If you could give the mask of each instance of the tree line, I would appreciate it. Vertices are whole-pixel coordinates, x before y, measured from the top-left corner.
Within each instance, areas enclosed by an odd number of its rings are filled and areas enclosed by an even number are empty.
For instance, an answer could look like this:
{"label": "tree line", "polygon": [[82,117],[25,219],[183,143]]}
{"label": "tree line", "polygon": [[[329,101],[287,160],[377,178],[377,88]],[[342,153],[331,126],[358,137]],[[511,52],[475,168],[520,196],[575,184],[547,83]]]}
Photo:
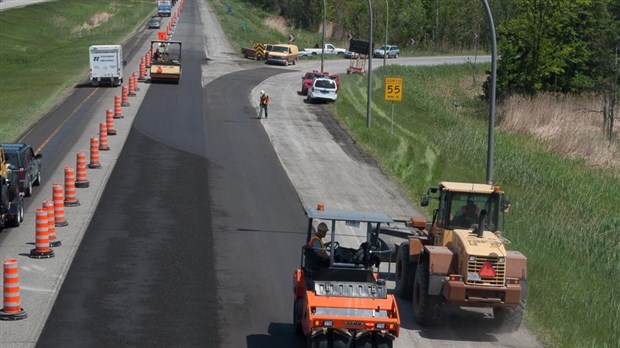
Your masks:
{"label": "tree line", "polygon": [[[618,97],[620,93],[619,83],[620,19],[620,0],[487,0],[492,12],[497,34],[498,62],[497,94],[500,99],[513,94],[534,95],[543,92],[584,94],[592,92],[602,95],[604,100],[602,111],[607,136],[612,139]],[[489,29],[482,0],[371,0],[373,16],[373,35],[377,44],[383,43],[385,36],[385,23],[388,19],[388,42],[409,49],[435,52],[490,51]],[[244,0],[254,6],[259,6],[285,18],[291,26],[316,31],[321,27],[324,3],[326,8],[326,18],[333,26],[330,39],[346,40],[350,33],[355,39],[368,40],[369,16],[368,1],[358,0]]]}

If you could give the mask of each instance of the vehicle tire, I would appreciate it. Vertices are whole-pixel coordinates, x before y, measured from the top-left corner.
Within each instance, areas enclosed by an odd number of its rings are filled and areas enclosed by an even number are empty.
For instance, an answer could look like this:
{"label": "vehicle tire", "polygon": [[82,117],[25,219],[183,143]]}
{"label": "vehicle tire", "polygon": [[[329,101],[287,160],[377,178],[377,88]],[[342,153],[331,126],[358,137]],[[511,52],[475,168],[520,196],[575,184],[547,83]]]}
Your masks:
{"label": "vehicle tire", "polygon": [[521,303],[514,307],[494,307],[493,310],[495,324],[499,332],[504,333],[517,332],[522,322],[525,310],[525,302],[521,300]]}
{"label": "vehicle tire", "polygon": [[394,57],[394,59],[395,59],[399,58],[399,54],[397,52]]}
{"label": "vehicle tire", "polygon": [[395,280],[396,284],[394,289],[394,293],[401,298],[411,298],[412,294],[413,284],[415,272],[415,264],[411,264],[408,257],[409,251],[409,243],[402,243],[399,247],[397,253],[395,271]]}
{"label": "vehicle tire", "polygon": [[23,221],[24,213],[24,209],[23,204],[20,204],[18,208],[17,216],[7,225],[10,227],[19,227],[21,222]]}
{"label": "vehicle tire", "polygon": [[35,179],[33,184],[34,186],[38,186],[41,185],[41,174],[40,169],[38,173],[37,172],[37,177]]}
{"label": "vehicle tire", "polygon": [[294,303],[293,321],[295,333],[296,334],[300,336],[303,335],[303,330],[301,322],[302,318],[302,313],[303,309],[302,306],[302,302],[295,298]]}
{"label": "vehicle tire", "polygon": [[419,262],[416,272],[413,288],[413,302],[414,318],[417,323],[422,326],[432,326],[438,323],[440,319],[442,299],[441,295],[432,295],[428,294],[430,276],[428,267],[428,261]]}
{"label": "vehicle tire", "polygon": [[9,181],[8,192],[8,197],[9,201],[13,201],[13,199],[19,195],[19,182],[18,177],[15,172],[10,172],[9,175],[13,178]]}
{"label": "vehicle tire", "polygon": [[8,192],[8,188],[6,185],[6,179],[1,177],[0,178],[0,214],[3,214],[8,213],[9,201]]}
{"label": "vehicle tire", "polygon": [[26,197],[30,197],[32,195],[33,189],[33,182],[28,179],[27,179],[28,181],[27,186],[24,192],[24,194]]}

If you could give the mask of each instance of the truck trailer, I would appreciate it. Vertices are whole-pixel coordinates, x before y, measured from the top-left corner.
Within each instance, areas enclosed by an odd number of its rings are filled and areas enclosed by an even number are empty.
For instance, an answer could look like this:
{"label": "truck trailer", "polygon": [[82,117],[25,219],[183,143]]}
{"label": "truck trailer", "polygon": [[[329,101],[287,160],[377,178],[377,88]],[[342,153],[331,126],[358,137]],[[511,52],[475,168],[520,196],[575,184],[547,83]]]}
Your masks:
{"label": "truck trailer", "polygon": [[109,84],[112,86],[120,86],[123,81],[123,66],[124,64],[121,45],[94,45],[89,47],[90,71],[90,80],[92,85],[96,87],[103,83],[104,84]]}

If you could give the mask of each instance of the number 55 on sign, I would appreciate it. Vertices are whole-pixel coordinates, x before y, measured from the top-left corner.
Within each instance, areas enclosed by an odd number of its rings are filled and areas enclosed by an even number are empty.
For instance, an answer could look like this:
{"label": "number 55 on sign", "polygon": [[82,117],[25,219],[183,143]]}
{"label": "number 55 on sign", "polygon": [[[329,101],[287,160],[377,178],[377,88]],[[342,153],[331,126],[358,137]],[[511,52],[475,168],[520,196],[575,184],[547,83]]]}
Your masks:
{"label": "number 55 on sign", "polygon": [[402,101],[402,90],[403,78],[387,77],[385,80],[385,92],[384,97],[385,101]]}

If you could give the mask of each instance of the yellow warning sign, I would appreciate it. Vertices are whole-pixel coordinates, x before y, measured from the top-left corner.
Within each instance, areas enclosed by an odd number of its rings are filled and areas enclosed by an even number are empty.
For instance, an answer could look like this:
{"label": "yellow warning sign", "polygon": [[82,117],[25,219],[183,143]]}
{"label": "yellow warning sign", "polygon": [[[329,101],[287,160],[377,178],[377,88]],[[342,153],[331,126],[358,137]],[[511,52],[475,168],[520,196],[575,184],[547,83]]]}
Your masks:
{"label": "yellow warning sign", "polygon": [[403,79],[394,77],[386,77],[385,80],[385,88],[384,101],[402,101],[402,91]]}

